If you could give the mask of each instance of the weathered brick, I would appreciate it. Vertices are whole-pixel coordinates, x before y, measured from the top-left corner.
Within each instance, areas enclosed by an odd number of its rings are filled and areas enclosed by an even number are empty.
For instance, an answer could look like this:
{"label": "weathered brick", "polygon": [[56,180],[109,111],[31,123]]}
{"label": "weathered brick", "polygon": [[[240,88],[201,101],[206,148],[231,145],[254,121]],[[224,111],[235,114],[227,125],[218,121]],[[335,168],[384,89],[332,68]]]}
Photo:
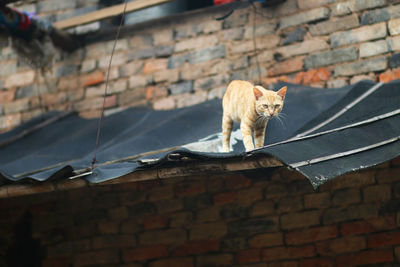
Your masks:
{"label": "weathered brick", "polygon": [[216,222],[214,223],[208,223],[195,225],[190,231],[190,240],[198,240],[217,239],[223,237],[227,232],[227,225],[223,222]]}
{"label": "weathered brick", "polygon": [[281,216],[281,220],[280,221],[282,229],[293,229],[298,228],[307,227],[320,224],[319,223],[319,213],[316,211],[304,211],[306,212],[293,213],[285,214]]}
{"label": "weathered brick", "polygon": [[341,208],[334,208],[326,210],[323,216],[323,224],[329,224],[357,219],[361,219],[376,218],[378,214],[378,209],[376,205],[368,204],[361,205],[357,205]]}
{"label": "weathered brick", "polygon": [[16,90],[3,90],[5,91],[0,91],[0,104],[8,103],[14,100],[16,92]]}
{"label": "weathered brick", "polygon": [[249,26],[245,27],[244,37],[242,38],[246,39],[250,39],[254,37],[252,36],[259,37],[267,35],[274,34],[277,26],[278,25],[274,22],[268,21],[270,22],[262,23],[257,23],[256,25],[254,34],[253,35],[254,28],[253,26]]}
{"label": "weathered brick", "polygon": [[339,190],[334,192],[332,199],[332,203],[335,205],[346,205],[354,203],[358,203],[361,202],[361,195],[359,190],[357,189],[346,189],[344,190]]}
{"label": "weathered brick", "polygon": [[195,182],[191,181],[193,182],[181,183],[175,186],[175,195],[178,197],[194,196],[205,192],[206,191],[206,187],[204,183],[202,182]]}
{"label": "weathered brick", "polygon": [[385,21],[387,21],[390,19],[390,15],[389,11],[385,8],[383,9],[379,9],[366,12],[361,16],[361,21],[360,19],[361,25],[366,25],[373,24]]}
{"label": "weathered brick", "polygon": [[388,65],[388,61],[386,57],[381,57],[379,58],[378,58],[367,60],[351,63],[349,63],[341,65],[335,67],[334,71],[334,75],[337,76],[350,76],[358,74],[371,72],[376,71],[381,71],[386,69]]}
{"label": "weathered brick", "polygon": [[263,201],[255,204],[253,206],[250,213],[252,217],[253,216],[256,216],[273,214],[275,210],[274,205],[275,204],[271,201]]}
{"label": "weathered brick", "polygon": [[136,239],[135,235],[129,235],[125,234],[121,235],[117,235],[113,234],[115,235],[111,235],[97,236],[93,238],[92,239],[92,249],[117,248],[132,247],[136,246]]}
{"label": "weathered brick", "polygon": [[234,259],[232,254],[224,253],[226,254],[213,254],[201,256],[197,257],[196,262],[196,266],[202,267],[213,266],[232,266]]}
{"label": "weathered brick", "polygon": [[285,61],[274,64],[268,71],[268,76],[276,76],[278,75],[291,73],[299,71],[303,69],[303,61],[304,57],[296,57],[296,58],[285,60]]}
{"label": "weathered brick", "polygon": [[344,30],[348,30],[356,27],[360,25],[359,24],[358,18],[356,14],[351,15],[340,18],[334,19],[332,19],[328,21],[324,21],[316,24],[310,25],[309,31],[313,36],[318,35],[324,35]]}
{"label": "weathered brick", "polygon": [[30,101],[28,98],[24,98],[24,99],[15,100],[15,101],[9,103],[5,103],[3,106],[4,112],[6,114],[16,113],[28,110],[30,107]]}
{"label": "weathered brick", "polygon": [[[169,28],[165,28],[167,29],[164,29],[157,31],[154,32],[152,38],[154,41],[154,45],[158,46],[159,45],[167,44],[173,41],[174,37],[173,36],[173,30]],[[147,45],[151,45],[151,37],[150,40],[146,40],[148,41],[144,43]]]}
{"label": "weathered brick", "polygon": [[230,206],[223,207],[220,212],[221,218],[226,219],[224,220],[239,218],[244,218],[248,217],[249,212],[249,208],[248,207],[238,206],[234,206],[230,205]]}
{"label": "weathered brick", "polygon": [[333,259],[329,258],[326,258],[318,257],[317,258],[307,259],[302,259],[300,262],[300,267],[306,267],[310,266],[321,267],[334,267],[334,263]]}
{"label": "weathered brick", "polygon": [[370,264],[375,264],[389,262],[393,262],[394,258],[392,249],[388,249],[390,250],[369,250],[351,254],[341,255],[336,258],[336,264],[335,266],[345,267],[346,266],[358,266]]}
{"label": "weathered brick", "polygon": [[180,246],[176,247],[171,255],[176,256],[184,256],[189,255],[204,254],[211,251],[219,251],[220,249],[220,241],[218,240],[200,240],[196,241],[189,241]]}
{"label": "weathered brick", "polygon": [[288,28],[289,27],[321,20],[326,19],[329,17],[329,9],[324,7],[319,7],[321,8],[316,8],[311,10],[296,14],[287,16],[281,18],[280,23],[280,29]]}
{"label": "weathered brick", "polygon": [[260,262],[261,258],[261,250],[259,249],[247,249],[245,250],[241,250],[237,252],[236,257],[237,260],[239,264],[245,263]]}
{"label": "weathered brick", "polygon": [[166,244],[171,245],[175,245],[184,243],[186,241],[186,237],[187,235],[185,230],[181,229],[169,229],[167,230],[159,230],[147,232],[145,232],[139,235],[139,240],[140,244],[147,245]]}
{"label": "weathered brick", "polygon": [[362,42],[383,38],[386,36],[386,23],[379,23],[372,25],[368,26],[364,26],[359,28],[348,31],[333,33],[330,38],[331,46],[334,48],[345,45]]}
{"label": "weathered brick", "polygon": [[223,193],[218,193],[213,196],[213,201],[215,205],[222,205],[234,202],[237,198],[237,192],[221,192]]}
{"label": "weathered brick", "polygon": [[159,267],[178,266],[185,266],[190,267],[194,266],[192,258],[167,258],[169,259],[164,259],[151,262],[149,265],[149,267]]}
{"label": "weathered brick", "polygon": [[179,71],[178,71],[174,69],[168,69],[166,70],[159,71],[155,73],[154,74],[154,80],[156,83],[163,82],[168,81],[166,82],[172,83],[177,82],[179,79]]}
{"label": "weathered brick", "polygon": [[172,97],[167,97],[169,98],[164,98],[157,100],[153,103],[153,108],[156,110],[167,110],[172,109],[176,107],[176,99]]}
{"label": "weathered brick", "polygon": [[400,34],[400,19],[393,19],[395,20],[390,20],[388,23],[388,28],[391,36],[392,35],[396,35]]}
{"label": "weathered brick", "polygon": [[0,64],[3,66],[0,69],[0,76],[6,76],[11,75],[17,72],[17,62],[15,61],[2,61]]}
{"label": "weathered brick", "polygon": [[169,45],[163,45],[155,47],[155,56],[158,57],[168,57],[172,55],[174,51],[174,50],[173,46]]}
{"label": "weathered brick", "polygon": [[[269,49],[275,47],[279,44],[281,38],[277,35],[267,35],[269,36],[260,37],[255,39],[257,49]],[[232,54],[241,54],[250,52],[254,51],[254,41],[252,40],[246,40],[248,41],[243,41],[237,42],[232,44],[229,50],[231,55]]]}
{"label": "weathered brick", "polygon": [[325,5],[338,1],[339,0],[299,0],[298,3],[299,8],[302,9],[308,9],[317,7]]}
{"label": "weathered brick", "polygon": [[375,82],[376,80],[374,75],[373,74],[371,75],[361,75],[353,76],[350,80],[350,84],[355,84],[361,81],[366,80],[374,81]]}
{"label": "weathered brick", "polygon": [[327,192],[324,192],[320,193],[308,194],[304,195],[304,207],[307,208],[325,208],[330,206],[330,194]]}
{"label": "weathered brick", "polygon": [[396,231],[397,232],[388,232],[382,233],[372,234],[368,236],[368,247],[371,248],[384,247],[388,247],[400,244],[400,233]]}
{"label": "weathered brick", "polygon": [[236,13],[238,14],[234,14],[223,21],[222,28],[225,29],[233,28],[242,26],[248,23],[249,18],[249,14],[247,13]]}
{"label": "weathered brick", "polygon": [[343,237],[331,240],[330,240],[319,242],[316,245],[317,250],[319,254],[325,256],[330,255],[334,255],[351,252],[355,252],[363,250],[367,247],[366,242],[366,238],[363,236],[350,236],[346,237]]}
{"label": "weathered brick", "polygon": [[204,77],[206,78],[202,78],[195,80],[194,84],[194,88],[196,89],[207,90],[207,91],[218,86],[225,85],[229,82],[229,75],[227,74],[219,74],[219,75]]}
{"label": "weathered brick", "polygon": [[312,257],[316,255],[316,251],[314,246],[312,245],[306,245],[308,246],[290,247],[279,247],[263,249],[262,252],[262,260],[265,261],[285,260],[290,259],[305,258]]}
{"label": "weathered brick", "polygon": [[124,261],[128,262],[133,261],[137,261],[153,259],[165,257],[169,255],[168,249],[166,245],[154,245],[152,246],[143,246],[132,249],[124,250],[122,254],[122,257]]}
{"label": "weathered brick", "polygon": [[334,238],[338,236],[338,230],[336,225],[332,225],[334,226],[328,226],[316,227],[302,230],[292,231],[288,232],[285,237],[286,244],[291,245],[297,245],[309,243],[313,243],[317,241],[320,241]]}
{"label": "weathered brick", "polygon": [[263,217],[259,217],[248,219],[243,219],[235,221],[232,221],[228,223],[228,229],[229,233],[251,233],[268,232],[272,232],[277,230],[279,226],[278,217],[269,217],[261,216]]}
{"label": "weathered brick", "polygon": [[215,46],[218,42],[218,39],[216,35],[207,35],[205,36],[201,36],[180,41],[175,44],[175,52],[182,52],[195,49],[203,49],[209,47]]}
{"label": "weathered brick", "polygon": [[248,240],[248,243],[251,248],[258,248],[267,247],[282,246],[283,244],[283,234],[281,233],[262,233],[264,234],[260,234],[253,237]]}
{"label": "weathered brick", "polygon": [[341,223],[340,231],[344,236],[351,235],[357,235],[388,230],[396,229],[396,224],[395,215],[389,216],[382,216],[378,218],[374,218],[360,221]]}
{"label": "weathered brick", "polygon": [[[111,63],[111,66],[115,67],[116,66],[120,66],[127,62],[128,57],[127,56],[125,53],[121,52],[120,52],[113,55]],[[105,56],[99,59],[98,60],[98,67],[102,69],[108,69],[109,65],[110,67],[110,62],[111,58],[108,54],[108,56]]]}
{"label": "weathered brick", "polygon": [[83,86],[92,86],[103,82],[105,78],[104,75],[105,74],[101,71],[97,71],[81,76],[81,82]]}
{"label": "weathered brick", "polygon": [[307,31],[304,27],[299,27],[287,34],[287,35],[282,42],[282,45],[288,45],[297,42],[303,41],[304,39],[304,37]]}
{"label": "weathered brick", "polygon": [[379,41],[364,43],[363,42],[360,46],[360,56],[361,58],[373,56],[386,53],[390,51],[390,47],[387,42],[386,40],[379,40]]}
{"label": "weathered brick", "polygon": [[277,212],[282,213],[293,212],[298,211],[303,209],[302,197],[296,197],[290,196],[292,197],[285,198],[281,198],[278,203],[277,208]]}
{"label": "weathered brick", "polygon": [[65,1],[49,0],[51,1],[40,2],[37,7],[38,12],[44,13],[47,12],[51,12],[66,9],[74,9],[76,6],[76,1]]}
{"label": "weathered brick", "polygon": [[358,56],[357,50],[353,47],[348,47],[350,48],[343,48],[329,51],[311,55],[307,56],[305,60],[304,61],[304,65],[306,69],[312,69],[324,66],[331,65],[336,63],[349,61],[356,60]]}
{"label": "weathered brick", "polygon": [[154,59],[147,61],[144,65],[142,71],[143,74],[148,74],[163,70],[167,69],[168,65],[168,59]]}
{"label": "weathered brick", "polygon": [[363,196],[364,202],[368,203],[369,202],[383,202],[387,201],[391,199],[391,186],[381,184],[383,185],[375,185],[367,187],[363,190]]}
{"label": "weathered brick", "polygon": [[349,173],[338,177],[323,185],[319,188],[323,190],[321,191],[328,190],[334,190],[346,188],[361,187],[368,185],[374,184],[375,182],[375,171],[371,170],[365,170],[367,171],[353,172]]}
{"label": "weathered brick", "polygon": [[35,75],[35,73],[32,69],[31,71],[21,72],[12,74],[7,76],[4,81],[4,88],[9,88],[27,85],[33,83]]}
{"label": "weathered brick", "polygon": [[119,261],[119,254],[117,250],[96,250],[98,251],[94,251],[86,252],[75,255],[74,266],[86,266],[92,264],[96,265],[109,264],[118,263]]}
{"label": "weathered brick", "polygon": [[220,209],[217,207],[211,207],[209,208],[203,209],[196,212],[196,220],[198,223],[202,223],[209,222],[218,221],[220,218]]}
{"label": "weathered brick", "polygon": [[212,47],[194,51],[189,54],[189,63],[194,64],[212,60],[212,59],[221,58],[225,57],[226,51],[225,45],[220,45]]}
{"label": "weathered brick", "polygon": [[293,56],[306,54],[322,50],[329,48],[329,46],[324,40],[320,39],[310,39],[312,40],[307,40],[303,42],[296,44],[281,47],[275,50],[275,52],[280,54],[284,57],[291,57]]}
{"label": "weathered brick", "polygon": [[340,16],[349,14],[353,12],[362,11],[360,10],[370,9],[382,6],[386,6],[387,2],[386,0],[349,0],[351,1],[341,2],[333,5],[332,10],[332,15],[335,16]]}

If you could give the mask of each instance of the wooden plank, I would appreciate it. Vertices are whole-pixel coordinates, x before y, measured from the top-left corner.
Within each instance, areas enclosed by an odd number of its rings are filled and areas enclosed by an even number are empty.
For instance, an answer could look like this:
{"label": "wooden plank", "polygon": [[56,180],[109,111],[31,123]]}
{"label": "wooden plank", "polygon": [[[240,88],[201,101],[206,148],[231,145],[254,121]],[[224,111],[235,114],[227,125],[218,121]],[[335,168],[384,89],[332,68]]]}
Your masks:
{"label": "wooden plank", "polygon": [[[59,29],[64,29],[86,24],[107,18],[115,16],[122,14],[124,9],[125,3],[102,9],[89,13],[79,16],[71,18],[66,20],[56,22],[52,25]],[[170,2],[173,0],[137,0],[132,2],[128,2],[126,8],[126,13],[136,11],[158,5]]]}

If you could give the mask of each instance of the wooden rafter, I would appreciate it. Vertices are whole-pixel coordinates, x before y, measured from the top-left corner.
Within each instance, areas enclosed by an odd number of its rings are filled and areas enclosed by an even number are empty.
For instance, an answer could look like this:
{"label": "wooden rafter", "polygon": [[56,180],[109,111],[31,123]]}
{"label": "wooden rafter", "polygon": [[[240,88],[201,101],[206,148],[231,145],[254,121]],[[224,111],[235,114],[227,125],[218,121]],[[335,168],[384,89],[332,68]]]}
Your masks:
{"label": "wooden rafter", "polygon": [[[65,29],[89,23],[108,18],[122,14],[124,9],[124,4],[120,4],[106,8],[89,13],[79,16],[71,18],[66,20],[56,22],[52,25],[59,29]],[[126,12],[132,12],[169,2],[173,0],[137,0],[132,2],[127,3]]]}

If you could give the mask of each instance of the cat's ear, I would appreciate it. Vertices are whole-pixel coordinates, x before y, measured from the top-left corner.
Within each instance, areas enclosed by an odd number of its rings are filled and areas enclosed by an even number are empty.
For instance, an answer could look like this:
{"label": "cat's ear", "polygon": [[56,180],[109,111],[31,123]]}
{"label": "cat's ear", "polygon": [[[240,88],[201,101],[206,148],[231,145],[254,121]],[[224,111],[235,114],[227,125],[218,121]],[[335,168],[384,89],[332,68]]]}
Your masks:
{"label": "cat's ear", "polygon": [[263,97],[263,94],[258,88],[254,87],[253,88],[254,95],[257,101],[262,95]]}
{"label": "cat's ear", "polygon": [[277,93],[282,99],[283,100],[284,100],[287,89],[287,87],[285,86],[283,87],[277,91]]}

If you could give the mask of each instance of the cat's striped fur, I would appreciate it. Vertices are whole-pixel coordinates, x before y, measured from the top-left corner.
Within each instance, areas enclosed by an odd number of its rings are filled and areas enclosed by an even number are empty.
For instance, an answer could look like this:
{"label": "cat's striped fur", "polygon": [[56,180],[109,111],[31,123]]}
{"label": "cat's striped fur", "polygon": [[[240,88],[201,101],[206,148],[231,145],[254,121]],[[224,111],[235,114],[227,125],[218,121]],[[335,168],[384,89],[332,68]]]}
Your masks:
{"label": "cat's striped fur", "polygon": [[254,149],[254,146],[252,138],[254,132],[255,147],[257,148],[264,145],[265,132],[266,126],[270,118],[277,116],[281,111],[283,107],[285,95],[287,90],[286,86],[276,92],[266,89],[261,86],[256,86],[249,82],[238,80],[233,80],[228,86],[223,99],[223,116],[222,123],[223,145],[223,152],[229,152],[229,146],[231,131],[232,131],[233,121],[240,122],[240,128],[242,133],[243,141],[246,151]]}

